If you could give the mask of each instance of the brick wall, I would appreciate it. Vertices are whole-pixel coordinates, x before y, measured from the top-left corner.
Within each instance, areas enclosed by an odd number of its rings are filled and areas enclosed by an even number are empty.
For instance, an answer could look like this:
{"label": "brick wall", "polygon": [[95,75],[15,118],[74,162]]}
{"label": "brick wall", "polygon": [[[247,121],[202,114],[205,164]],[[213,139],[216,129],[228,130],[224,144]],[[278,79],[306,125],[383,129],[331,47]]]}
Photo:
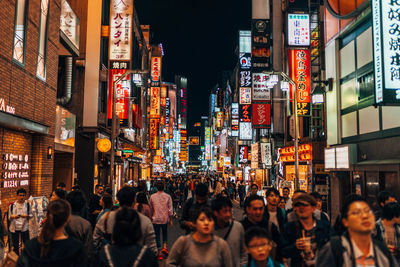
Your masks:
{"label": "brick wall", "polygon": [[[25,133],[12,130],[5,127],[0,127],[0,134],[1,142],[0,153],[28,153],[31,159],[31,179],[29,191],[32,195],[49,195],[52,189],[53,169],[53,159],[47,159],[47,148],[50,146],[54,148],[55,119],[58,63],[60,8],[60,0],[50,0],[49,17],[46,69],[46,82],[36,77],[37,54],[38,48],[38,32],[40,12],[40,1],[29,1],[27,25],[26,29],[25,56],[25,66],[20,66],[12,61],[15,10],[16,0],[0,1],[0,53],[0,98],[4,99],[6,104],[15,107],[16,116],[49,126],[49,135],[38,135]],[[15,199],[15,189],[1,189],[2,207]]]}

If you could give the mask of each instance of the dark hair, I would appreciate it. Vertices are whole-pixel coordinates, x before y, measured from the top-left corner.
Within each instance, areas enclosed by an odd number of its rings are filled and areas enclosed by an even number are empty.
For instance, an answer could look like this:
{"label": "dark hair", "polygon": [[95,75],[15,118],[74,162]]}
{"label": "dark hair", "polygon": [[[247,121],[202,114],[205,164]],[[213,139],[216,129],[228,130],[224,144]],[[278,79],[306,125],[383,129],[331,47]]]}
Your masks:
{"label": "dark hair", "polygon": [[55,234],[55,230],[63,226],[67,221],[71,213],[71,209],[70,205],[67,201],[62,199],[58,199],[49,203],[47,210],[46,218],[43,224],[42,229],[38,237],[38,241],[41,245],[41,249],[40,256],[42,258],[48,256],[50,249],[51,243],[53,240]]}
{"label": "dark hair", "polygon": [[268,189],[266,193],[266,197],[267,197],[272,193],[276,194],[275,195],[280,197],[280,192],[275,188],[271,188],[269,189]]}
{"label": "dark hair", "polygon": [[200,207],[193,218],[192,222],[195,223],[202,213],[204,213],[205,214],[207,218],[211,220],[211,219],[214,220],[211,208],[208,206],[204,206]]}
{"label": "dark hair", "polygon": [[246,246],[248,246],[252,239],[256,237],[261,238],[265,238],[269,240],[271,240],[271,239],[267,231],[263,228],[256,226],[252,226],[254,227],[250,227],[245,233],[245,242]]}
{"label": "dark hair", "polygon": [[57,186],[60,187],[61,187],[65,188],[66,186],[67,185],[63,182],[59,182]]}
{"label": "dark hair", "polygon": [[67,193],[65,190],[61,189],[56,189],[52,192],[61,199],[66,199]]}
{"label": "dark hair", "polygon": [[257,189],[259,188],[257,184],[253,183],[252,185],[251,183],[250,189],[253,188],[254,185]]}
{"label": "dark hair", "polygon": [[17,195],[21,194],[19,193],[24,193],[26,196],[27,192],[24,188],[19,188],[16,192]]}
{"label": "dark hair", "polygon": [[264,204],[264,200],[263,197],[262,197],[258,195],[250,195],[247,199],[245,208],[246,208],[251,205],[251,202],[258,200],[262,201],[263,205]]}
{"label": "dark hair", "polygon": [[394,196],[391,192],[387,191],[380,191],[377,196],[378,204],[382,204],[381,203],[385,204],[385,203],[390,197],[394,197]]}
{"label": "dark hair", "polygon": [[389,203],[384,206],[382,210],[382,218],[387,220],[391,220],[396,217],[400,217],[400,204],[396,203],[398,202],[392,202],[394,203]]}
{"label": "dark hair", "polygon": [[132,209],[127,207],[123,207],[116,214],[112,237],[113,241],[118,245],[131,245],[136,243],[140,240],[142,236],[140,219],[138,213]]}
{"label": "dark hair", "polygon": [[165,186],[163,181],[161,180],[160,180],[156,182],[155,187],[156,187],[158,191],[163,191]]}
{"label": "dark hair", "polygon": [[76,185],[71,188],[73,192],[74,191],[79,190],[81,189],[79,185]]}
{"label": "dark hair", "polygon": [[72,212],[75,213],[79,213],[85,205],[86,204],[86,200],[84,194],[79,190],[75,191],[71,191],[71,192],[67,194],[66,199],[69,203],[71,207]]}
{"label": "dark hair", "polygon": [[196,186],[195,191],[195,195],[202,197],[204,197],[208,195],[208,188],[206,184],[200,183]]}
{"label": "dark hair", "polygon": [[102,195],[102,199],[104,204],[104,208],[107,209],[111,209],[111,208],[113,205],[113,200],[111,195],[107,193],[105,193]]}
{"label": "dark hair", "polygon": [[317,192],[313,192],[309,194],[311,195],[311,196],[315,198],[316,202],[317,201],[322,199],[321,195]]}
{"label": "dark hair", "polygon": [[225,207],[229,207],[232,208],[233,206],[231,201],[230,198],[219,195],[213,200],[211,206],[213,211],[219,211],[223,208]]}
{"label": "dark hair", "polygon": [[147,198],[146,193],[142,192],[139,192],[136,197],[136,201],[139,205],[138,206],[138,210],[140,213],[143,209],[143,205],[146,204],[148,205],[148,201]]}
{"label": "dark hair", "polygon": [[109,195],[113,195],[112,188],[108,187],[106,189],[105,187],[105,191],[104,189],[105,193],[111,194]]}
{"label": "dark hair", "polygon": [[347,219],[349,208],[352,203],[357,202],[365,202],[369,207],[369,205],[365,200],[364,198],[359,195],[355,194],[350,194],[346,199],[343,206],[342,205],[341,213],[341,217]]}
{"label": "dark hair", "polygon": [[133,188],[128,186],[125,186],[119,190],[117,194],[117,198],[120,204],[120,206],[126,206],[131,207],[135,199],[136,193],[136,192]]}
{"label": "dark hair", "polygon": [[282,190],[286,190],[285,189],[289,191],[290,193],[290,188],[288,187],[283,187]]}

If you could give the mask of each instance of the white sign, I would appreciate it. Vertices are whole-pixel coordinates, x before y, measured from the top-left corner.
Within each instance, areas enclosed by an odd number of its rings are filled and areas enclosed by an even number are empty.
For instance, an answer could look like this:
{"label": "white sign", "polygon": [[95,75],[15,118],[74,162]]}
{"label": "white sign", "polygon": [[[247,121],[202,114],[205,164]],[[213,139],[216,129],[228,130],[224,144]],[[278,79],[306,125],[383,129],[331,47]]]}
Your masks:
{"label": "white sign", "polygon": [[61,7],[60,25],[60,29],[68,38],[74,45],[78,50],[79,48],[79,19],[66,0],[62,0]]}
{"label": "white sign", "polygon": [[310,44],[310,30],[309,15],[307,14],[288,14],[288,42],[289,46],[309,46]]}
{"label": "white sign", "polygon": [[268,86],[269,79],[269,75],[268,74],[258,73],[253,73],[253,80],[252,86],[253,90],[252,95],[252,99],[255,101],[270,101],[271,99],[271,92]]}
{"label": "white sign", "polygon": [[271,167],[272,165],[271,145],[271,143],[261,143],[261,159],[262,163],[268,167]]}
{"label": "white sign", "polygon": [[240,122],[239,125],[239,139],[242,140],[252,140],[252,123],[250,122]]}
{"label": "white sign", "polygon": [[346,169],[348,169],[350,166],[349,153],[349,147],[347,146],[343,146],[345,147],[336,147],[336,168],[341,169],[341,168]]}
{"label": "white sign", "polygon": [[[400,1],[374,0],[372,2],[373,28],[374,60],[375,72],[375,99],[376,103],[384,102],[384,98],[389,98],[387,102],[400,103],[400,19]],[[386,90],[394,90],[392,91],[385,91]]]}
{"label": "white sign", "polygon": [[131,38],[132,28],[133,6],[133,0],[111,0],[110,21],[110,33],[109,48],[110,46],[109,55],[109,60],[122,60],[131,61]]}
{"label": "white sign", "polygon": [[232,103],[232,110],[231,115],[232,113],[232,119],[235,119],[239,118],[239,104],[237,103]]}
{"label": "white sign", "polygon": [[242,53],[251,53],[251,31],[239,31],[239,52]]}
{"label": "white sign", "polygon": [[336,149],[334,148],[325,148],[324,155],[325,153],[325,169],[335,169],[336,167],[336,157],[335,153]]}
{"label": "white sign", "polygon": [[249,87],[241,87],[240,90],[239,103],[242,104],[251,104],[251,88]]}
{"label": "white sign", "polygon": [[257,143],[251,145],[251,168],[254,169],[258,169],[258,164],[259,148],[259,144]]}

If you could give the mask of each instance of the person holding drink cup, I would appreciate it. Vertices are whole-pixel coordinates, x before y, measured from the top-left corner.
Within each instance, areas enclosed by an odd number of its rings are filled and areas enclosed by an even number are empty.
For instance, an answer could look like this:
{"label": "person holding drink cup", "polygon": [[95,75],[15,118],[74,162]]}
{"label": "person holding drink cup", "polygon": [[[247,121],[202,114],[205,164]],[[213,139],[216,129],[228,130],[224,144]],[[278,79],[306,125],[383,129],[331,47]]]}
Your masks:
{"label": "person holding drink cup", "polygon": [[282,248],[282,253],[283,257],[290,260],[290,266],[315,266],[315,258],[317,249],[321,248],[325,243],[329,241],[330,233],[330,225],[328,221],[323,221],[313,218],[313,213],[316,208],[316,200],[308,194],[303,193],[297,196],[293,201],[293,206],[297,216],[298,220],[287,223],[283,229],[281,242]]}

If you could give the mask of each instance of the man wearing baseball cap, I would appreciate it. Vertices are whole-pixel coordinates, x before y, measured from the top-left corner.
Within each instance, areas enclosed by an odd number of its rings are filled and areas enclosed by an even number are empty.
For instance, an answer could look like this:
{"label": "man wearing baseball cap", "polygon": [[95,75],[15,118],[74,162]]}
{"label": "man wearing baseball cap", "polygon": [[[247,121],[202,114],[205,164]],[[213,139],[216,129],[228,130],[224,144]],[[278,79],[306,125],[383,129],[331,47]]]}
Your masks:
{"label": "man wearing baseball cap", "polygon": [[315,257],[317,250],[323,246],[329,240],[330,230],[330,222],[317,220],[313,217],[313,213],[316,208],[317,201],[309,194],[304,193],[297,196],[293,200],[293,207],[298,219],[298,220],[287,223],[283,229],[281,242],[282,248],[282,254],[284,258],[291,258],[291,266],[315,266]]}

